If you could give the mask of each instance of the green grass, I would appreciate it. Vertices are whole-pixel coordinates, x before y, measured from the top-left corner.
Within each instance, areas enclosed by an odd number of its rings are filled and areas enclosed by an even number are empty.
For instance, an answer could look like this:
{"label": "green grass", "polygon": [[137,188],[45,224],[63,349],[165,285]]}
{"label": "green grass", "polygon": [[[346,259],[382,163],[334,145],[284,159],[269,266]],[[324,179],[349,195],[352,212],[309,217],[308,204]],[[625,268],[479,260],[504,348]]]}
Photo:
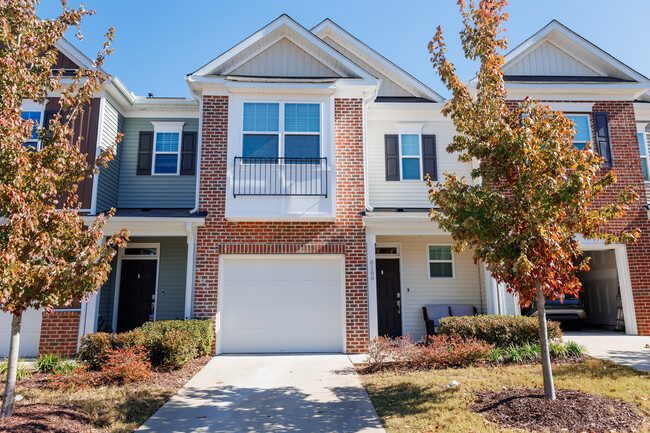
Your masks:
{"label": "green grass", "polygon": [[[474,399],[473,391],[486,390],[498,391],[507,388],[525,388],[542,387],[541,365],[511,365],[499,367],[475,367],[403,373],[387,371],[366,375],[360,377],[387,431],[440,432],[513,432],[517,430],[500,429],[469,409],[469,405]],[[650,418],[650,374],[641,372],[606,361],[591,359],[584,362],[553,367],[556,388],[574,389],[619,399],[639,405],[639,410],[646,418]],[[453,379],[460,383],[459,388],[451,389],[446,386]],[[650,423],[646,422],[642,431],[650,432]]]}

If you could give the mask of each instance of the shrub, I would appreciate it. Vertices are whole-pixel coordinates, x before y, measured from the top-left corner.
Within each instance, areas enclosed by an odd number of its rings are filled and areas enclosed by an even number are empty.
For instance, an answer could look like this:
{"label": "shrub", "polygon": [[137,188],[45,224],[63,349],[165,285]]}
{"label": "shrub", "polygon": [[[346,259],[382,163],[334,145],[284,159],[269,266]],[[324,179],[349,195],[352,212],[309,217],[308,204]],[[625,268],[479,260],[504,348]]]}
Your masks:
{"label": "shrub", "polygon": [[100,379],[97,374],[90,371],[88,365],[77,365],[74,370],[56,370],[48,377],[48,386],[51,388],[61,390],[70,390],[85,389],[90,386],[95,386],[101,383]]}
{"label": "shrub", "polygon": [[395,364],[408,368],[433,368],[456,367],[472,365],[488,359],[493,346],[483,341],[471,338],[467,339],[450,336],[431,336],[424,342],[415,342],[409,336],[392,339],[380,337],[374,339],[371,343],[371,353],[369,361],[374,368],[381,368],[390,364]]}
{"label": "shrub", "polygon": [[[523,363],[532,361],[536,361],[540,359],[540,345],[532,343],[526,343],[521,345],[514,345],[506,347],[494,347],[488,357],[489,360],[494,363]],[[548,345],[551,358],[556,359],[560,359],[573,358],[585,355],[586,351],[583,347],[573,342],[562,343],[552,342]]]}
{"label": "shrub", "polygon": [[110,349],[144,347],[149,353],[151,364],[157,366],[176,368],[180,368],[195,357],[210,353],[215,337],[211,319],[191,319],[189,320],[177,320],[148,322],[134,330],[118,334],[107,334],[101,333],[91,334],[82,339],[79,352],[79,358],[88,364],[91,369],[98,370],[107,360],[106,355]]}
{"label": "shrub", "polygon": [[141,347],[128,347],[124,348],[109,349],[106,354],[106,359],[101,368],[102,377],[109,382],[113,382],[128,383],[142,381],[148,379],[151,374],[151,364],[148,358],[148,351]]}
{"label": "shrub", "polygon": [[[448,317],[440,319],[438,331],[440,335],[454,336],[467,339],[474,338],[485,341],[498,347],[520,346],[527,343],[535,343],[539,341],[539,334],[538,319],[534,317],[491,315],[479,315],[475,316]],[[562,335],[558,322],[547,321],[549,340],[560,340]]]}
{"label": "shrub", "polygon": [[57,370],[57,366],[58,367],[62,360],[61,356],[58,354],[42,354],[37,357],[36,363],[36,368],[38,372],[47,374],[52,373]]}
{"label": "shrub", "polygon": [[78,353],[78,358],[85,363],[91,370],[99,370],[102,364],[106,359],[105,357],[108,350],[113,348],[113,335],[108,333],[98,332],[100,333],[89,334],[81,338],[80,347]]}
{"label": "shrub", "polygon": [[[21,379],[30,375],[33,371],[27,367],[23,358],[19,358],[17,365],[17,372],[16,379],[20,380]],[[4,362],[0,362],[0,376],[6,376],[8,366],[8,362],[7,358],[4,358]]]}

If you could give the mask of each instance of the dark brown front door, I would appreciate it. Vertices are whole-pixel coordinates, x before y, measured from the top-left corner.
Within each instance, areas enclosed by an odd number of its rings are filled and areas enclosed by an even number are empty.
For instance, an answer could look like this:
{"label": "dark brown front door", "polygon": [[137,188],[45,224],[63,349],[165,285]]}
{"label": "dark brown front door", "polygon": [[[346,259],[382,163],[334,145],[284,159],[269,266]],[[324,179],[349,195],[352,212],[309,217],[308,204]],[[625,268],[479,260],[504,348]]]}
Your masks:
{"label": "dark brown front door", "polygon": [[131,330],[139,326],[148,321],[153,311],[152,307],[154,298],[156,283],[156,278],[157,260],[123,260],[121,264],[121,271],[117,328],[117,332],[122,332]]}
{"label": "dark brown front door", "polygon": [[378,313],[378,332],[379,336],[397,337],[402,335],[401,314],[401,303],[400,280],[399,259],[377,259],[377,291]]}

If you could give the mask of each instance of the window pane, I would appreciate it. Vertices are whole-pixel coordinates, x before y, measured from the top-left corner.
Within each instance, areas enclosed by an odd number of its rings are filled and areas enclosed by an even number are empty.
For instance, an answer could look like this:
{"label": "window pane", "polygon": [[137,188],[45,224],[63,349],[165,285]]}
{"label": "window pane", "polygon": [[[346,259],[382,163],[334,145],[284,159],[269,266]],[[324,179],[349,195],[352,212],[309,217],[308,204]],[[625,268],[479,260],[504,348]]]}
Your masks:
{"label": "window pane", "polygon": [[446,260],[451,261],[452,259],[451,246],[429,246],[429,260]]}
{"label": "window pane", "polygon": [[243,127],[244,131],[275,132],[279,131],[279,103],[244,103],[244,118]]}
{"label": "window pane", "polygon": [[403,158],[402,160],[402,164],[403,180],[420,180],[420,160],[417,158]]}
{"label": "window pane", "polygon": [[156,248],[126,248],[124,251],[124,255],[129,255],[134,256],[132,255],[140,256],[138,255],[155,256],[156,254]]}
{"label": "window pane", "polygon": [[375,254],[379,255],[383,254],[384,255],[398,255],[398,248],[396,247],[376,247],[376,249]]}
{"label": "window pane", "polygon": [[452,263],[429,263],[430,273],[430,277],[453,277]]}
{"label": "window pane", "polygon": [[320,137],[313,135],[285,135],[285,157],[290,158],[320,158]]}
{"label": "window pane", "polygon": [[642,156],[646,156],[647,154],[645,143],[645,138],[643,133],[638,133],[638,139],[640,150],[640,155]]}
{"label": "window pane", "polygon": [[278,135],[244,135],[243,140],[243,157],[278,157]]}
{"label": "window pane", "polygon": [[581,141],[585,142],[590,140],[589,119],[587,115],[566,115],[565,117],[573,121],[575,125],[576,134],[573,141]]}
{"label": "window pane", "polygon": [[154,172],[160,174],[177,174],[177,167],[178,155],[172,154],[157,154],[155,158],[155,168]]}
{"label": "window pane", "polygon": [[650,180],[648,176],[648,169],[647,164],[648,166],[648,162],[647,158],[645,158],[641,160],[642,164],[643,177],[645,181],[646,181]]}
{"label": "window pane", "polygon": [[285,104],[285,131],[290,132],[320,132],[320,108],[319,104]]}
{"label": "window pane", "polygon": [[419,135],[415,134],[402,134],[401,137],[402,152],[402,156],[420,156],[419,145]]}
{"label": "window pane", "polygon": [[574,141],[573,147],[578,149],[580,150],[584,150],[586,147],[586,143],[575,143]]}
{"label": "window pane", "polygon": [[31,139],[36,140],[37,140],[37,128],[39,124],[40,126],[41,120],[41,113],[39,112],[34,112],[26,111],[28,112],[23,111],[21,114],[21,117],[26,120],[30,120],[34,121],[34,125],[31,137]]}
{"label": "window pane", "polygon": [[174,133],[169,132],[165,133],[157,133],[156,138],[156,152],[178,152],[179,142],[179,133]]}

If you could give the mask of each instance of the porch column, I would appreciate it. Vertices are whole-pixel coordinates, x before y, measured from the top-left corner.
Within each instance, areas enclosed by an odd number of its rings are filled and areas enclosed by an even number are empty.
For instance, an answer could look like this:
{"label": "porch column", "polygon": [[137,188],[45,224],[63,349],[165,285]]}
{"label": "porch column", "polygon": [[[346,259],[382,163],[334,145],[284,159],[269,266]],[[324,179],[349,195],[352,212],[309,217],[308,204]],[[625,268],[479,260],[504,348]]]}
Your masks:
{"label": "porch column", "polygon": [[187,258],[186,275],[185,298],[184,315],[185,319],[189,319],[193,317],[194,269],[195,257],[195,245],[196,229],[191,222],[186,223],[187,241]]}
{"label": "porch column", "polygon": [[487,314],[499,314],[499,307],[497,285],[496,281],[492,278],[491,273],[487,268],[487,266],[483,263],[484,277],[486,289]]}
{"label": "porch column", "polygon": [[[78,339],[78,344],[83,336],[92,333],[97,332],[98,319],[99,313],[99,306],[101,285],[96,292],[88,297],[88,301],[82,301],[81,303],[79,324]],[[100,247],[104,245],[106,239],[102,238],[99,242]],[[112,273],[115,270],[111,270]]]}
{"label": "porch column", "polygon": [[376,275],[376,260],[375,256],[376,234],[367,232],[366,235],[367,259],[367,276],[368,298],[368,307],[369,333],[370,339],[374,338],[378,336],[378,323],[377,300]]}

